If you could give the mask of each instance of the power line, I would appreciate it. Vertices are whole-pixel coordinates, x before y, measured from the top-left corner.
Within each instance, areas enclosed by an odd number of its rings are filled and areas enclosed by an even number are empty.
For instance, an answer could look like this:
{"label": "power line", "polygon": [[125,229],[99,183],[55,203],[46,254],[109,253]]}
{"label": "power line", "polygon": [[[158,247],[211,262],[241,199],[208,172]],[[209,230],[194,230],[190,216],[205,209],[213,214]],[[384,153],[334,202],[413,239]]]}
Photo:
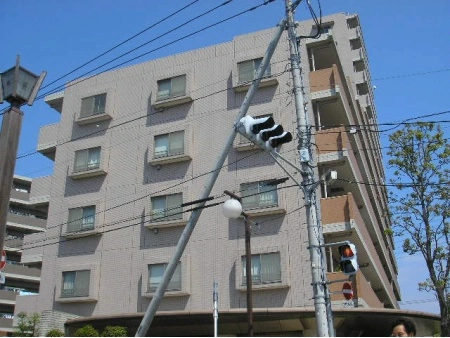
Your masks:
{"label": "power line", "polygon": [[179,13],[188,8],[200,0],[195,0],[179,9],[160,20],[137,33],[117,44],[111,48],[102,53],[95,57],[87,61],[81,65],[59,77],[57,79],[42,87],[41,90],[46,88],[69,75],[93,62],[94,61],[107,54],[128,42],[149,30],[153,28]]}
{"label": "power line", "polygon": [[426,75],[438,73],[450,71],[450,68],[446,68],[442,69],[435,70],[420,72],[407,74],[384,77],[374,79],[373,81],[379,81],[396,79],[403,78]]}
{"label": "power line", "polygon": [[[118,230],[122,230],[131,226],[138,225],[147,220],[142,220],[142,217],[152,216],[153,211],[143,215],[133,216],[102,225],[96,228],[97,229],[105,228],[120,224],[137,219],[141,219],[138,223],[134,223],[111,229],[102,230],[101,234]],[[57,239],[61,237],[60,235],[55,235],[41,240],[38,240],[26,243],[28,249],[36,248],[63,242],[75,240],[80,238],[66,238],[62,240],[61,239],[56,242],[48,243],[29,247],[28,244],[35,244],[48,241],[48,240]],[[169,220],[174,216],[184,214],[193,211],[201,207],[194,207],[175,213],[168,213],[164,216],[157,218],[157,222],[162,222],[164,219]],[[246,195],[245,197],[250,197],[260,195],[268,192],[295,187],[299,187],[296,184],[284,187],[278,187],[273,189]],[[191,202],[186,202],[180,205],[172,207],[164,210],[167,211],[176,210],[182,207],[182,205],[190,205],[200,203],[199,201],[195,201]],[[200,208],[208,208],[222,204],[224,201],[213,203]],[[64,222],[48,228],[46,230],[52,229],[61,226],[67,225],[69,222]],[[211,200],[224,197],[226,195],[222,194],[211,197],[207,200]],[[97,212],[95,215],[114,209],[119,206],[114,207]],[[288,213],[289,214],[297,211],[304,207],[303,206]],[[245,190],[240,190],[241,193],[250,190],[248,189],[243,189]],[[70,234],[82,233],[82,231],[78,232],[71,232]],[[156,196],[162,191],[153,194]],[[164,189],[163,189],[164,190],[170,189],[174,186]],[[152,195],[153,193],[146,196]],[[83,218],[77,219],[82,220]],[[259,223],[263,224],[264,222]],[[230,165],[226,165],[225,167]],[[126,204],[122,204],[121,206]]]}
{"label": "power line", "polygon": [[[150,117],[164,112],[164,110],[159,110],[154,112],[150,112],[147,114],[119,123],[118,124],[94,131],[88,134],[84,135],[71,139],[67,140],[57,144],[56,147],[75,141],[76,141],[102,133],[124,125],[141,119]],[[195,98],[193,101],[196,101],[204,99],[214,95],[235,89],[231,87],[230,88],[226,88],[215,92],[204,95],[205,96]],[[21,159],[25,157],[31,156],[40,153],[36,150],[25,154],[20,155],[15,159]],[[133,112],[121,118],[125,118],[137,112]],[[197,89],[196,91],[201,90],[209,86],[205,86],[205,87]],[[208,115],[211,115],[212,111],[207,111]],[[282,74],[286,71],[274,75],[277,76]],[[253,80],[248,82],[251,83],[258,79]],[[145,111],[145,109],[137,111],[138,112]],[[283,94],[277,94],[281,96],[285,94]],[[223,109],[218,110],[222,111]]]}
{"label": "power line", "polygon": [[[242,15],[257,9],[270,3],[276,0],[265,0],[262,4],[251,7],[239,13],[202,28],[189,34],[146,52],[126,61],[111,67],[98,73],[85,78],[79,80],[70,84],[65,87],[66,88],[85,81],[93,77],[108,71],[112,70],[132,61],[180,41],[204,31],[218,25]],[[151,40],[150,42],[154,41],[158,38],[168,34],[168,33],[173,31],[179,29],[188,23],[210,12],[229,3],[234,0],[228,0],[223,3],[208,11],[184,23],[179,25],[173,29],[168,32],[164,33],[158,37]],[[42,94],[35,99],[39,100],[46,96],[57,92],[64,88],[64,85],[60,85],[54,89],[50,90],[43,94]],[[96,68],[87,72],[77,78],[87,75],[93,71],[98,69],[141,47],[139,47],[129,52],[124,54],[119,57],[107,62]],[[4,112],[8,110],[6,107],[0,114],[0,116],[4,114]],[[140,46],[146,45],[146,43]]]}
{"label": "power line", "polygon": [[[168,190],[173,189],[182,185],[200,178],[209,174],[215,171],[217,169],[202,173],[196,176],[191,178],[161,189],[155,192],[146,193],[142,196],[119,204],[105,209],[101,211],[96,212],[96,215],[105,212],[110,211],[123,206],[133,203],[148,197],[151,195],[157,195],[163,192]],[[255,153],[252,153],[242,158],[236,160],[225,165],[218,169],[219,170],[223,169],[247,158],[255,155],[259,152]],[[59,227],[68,223],[64,222],[48,228],[46,230]],[[117,198],[123,199],[123,195]],[[51,216],[57,215],[56,213]]]}
{"label": "power line", "polygon": [[[256,9],[262,6],[266,5],[275,0],[268,0],[263,3],[259,5],[255,6],[241,12],[219,21],[192,32],[170,42],[166,43],[147,52],[141,54],[137,56],[115,65],[109,68],[98,73],[79,80],[68,85],[65,87],[67,88],[85,81],[93,77],[108,71],[112,70],[149,54],[181,41],[185,39],[207,30],[213,27],[240,16]],[[121,57],[127,55],[128,53],[122,55],[95,68],[88,72],[84,73],[81,77],[87,75],[92,72],[107,65]],[[49,94],[54,93],[62,89],[65,86],[60,86],[56,89],[48,92],[39,96],[37,99],[44,97]],[[230,2],[230,0],[225,2],[221,5],[217,6],[208,12],[210,12]],[[188,21],[178,26],[171,31],[178,29],[190,22]],[[151,42],[162,36],[166,35],[168,33],[165,33],[156,38],[151,40]],[[197,16],[199,17],[204,15],[204,14]]]}

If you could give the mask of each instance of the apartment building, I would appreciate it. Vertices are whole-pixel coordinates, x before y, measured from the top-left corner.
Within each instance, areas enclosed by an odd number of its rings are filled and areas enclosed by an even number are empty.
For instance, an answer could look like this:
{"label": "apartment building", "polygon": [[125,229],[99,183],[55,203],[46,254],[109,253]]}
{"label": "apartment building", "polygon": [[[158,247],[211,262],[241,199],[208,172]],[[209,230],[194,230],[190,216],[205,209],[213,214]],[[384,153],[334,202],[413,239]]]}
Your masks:
{"label": "apartment building", "polygon": [[45,180],[45,178],[38,179],[36,183],[37,189],[34,189],[34,181],[26,177],[15,175],[13,179],[10,197],[9,212],[7,216],[6,233],[4,245],[4,249],[6,253],[6,264],[0,272],[2,276],[0,284],[0,335],[9,335],[14,331],[13,324],[14,310],[17,296],[22,295],[37,294],[39,290],[40,278],[40,269],[42,261],[42,257],[37,257],[32,261],[22,261],[22,249],[24,236],[35,233],[43,233],[46,227],[49,196],[35,194],[36,190],[40,193],[44,192],[39,181]]}
{"label": "apartment building", "polygon": [[[78,83],[69,83],[64,91],[47,97],[46,102],[61,114],[61,122],[41,128],[37,150],[54,161],[47,231],[28,240],[23,246],[27,258],[43,256],[40,295],[20,297],[20,310],[41,312],[46,329],[65,326],[69,333],[86,324],[127,326],[133,335],[173,254],[193,207],[187,203],[199,199],[234,124],[249,85],[275,32],[274,28],[235,37],[232,41],[103,73]],[[392,238],[384,234],[390,225],[379,135],[361,127],[377,123],[367,54],[358,15],[336,14],[325,18],[320,38],[301,40],[301,58],[308,113],[312,127],[317,178],[330,169],[337,170],[339,180],[318,190],[325,243],[349,240],[357,246],[360,269],[353,280],[355,299],[349,304],[340,293],[332,296],[335,325],[340,336],[369,329],[373,335],[381,335],[389,317],[399,313],[400,293]],[[211,194],[212,203],[225,201],[224,190],[230,190],[243,197],[243,207],[252,220],[252,267],[255,334],[315,335],[314,305],[303,193],[291,179],[270,187],[267,182],[289,176],[269,155],[238,135]],[[150,330],[150,335],[213,335],[212,298],[214,281],[218,283],[220,335],[240,335],[246,332],[246,291],[244,271],[244,221],[226,219],[219,205],[204,209],[166,291]],[[284,31],[247,114],[257,118],[269,115],[295,135],[296,121],[287,35]],[[332,281],[346,278],[339,270],[339,255],[335,246],[327,248],[328,279]],[[297,139],[280,147],[280,154],[298,166]],[[312,21],[299,22],[299,35],[308,35],[317,31]],[[342,281],[330,284],[331,291],[341,291]],[[299,173],[286,168],[293,175],[301,179]]]}

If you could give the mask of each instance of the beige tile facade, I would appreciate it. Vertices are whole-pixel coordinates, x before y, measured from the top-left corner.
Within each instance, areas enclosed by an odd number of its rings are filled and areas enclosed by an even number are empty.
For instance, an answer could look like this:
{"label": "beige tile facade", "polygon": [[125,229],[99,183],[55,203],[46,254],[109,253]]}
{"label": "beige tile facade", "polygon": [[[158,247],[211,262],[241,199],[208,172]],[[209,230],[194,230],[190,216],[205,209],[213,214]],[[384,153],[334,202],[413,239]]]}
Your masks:
{"label": "beige tile facade", "polygon": [[[183,203],[199,199],[233,125],[246,93],[238,84],[238,63],[263,57],[275,30],[269,29],[237,37],[226,43],[150,61],[105,73],[68,85],[62,94],[48,98],[47,102],[61,112],[61,121],[56,125],[43,127],[37,149],[54,160],[54,173],[51,180],[49,216],[44,244],[36,250],[37,237],[28,243],[33,255],[42,254],[43,262],[39,296],[19,303],[46,313],[66,313],[68,318],[130,315],[145,312],[152,298],[148,290],[148,264],[169,263],[190,213],[188,205],[177,221],[152,221],[151,197],[182,193]],[[358,294],[364,306],[398,308],[399,289],[391,239],[383,234],[388,226],[386,193],[382,185],[351,184],[348,180],[381,184],[384,176],[380,150],[378,135],[362,130],[350,135],[348,125],[361,125],[377,121],[370,82],[356,84],[361,77],[356,70],[363,65],[364,71],[369,74],[367,57],[357,16],[338,14],[323,19],[332,29],[320,38],[301,40],[301,55],[307,105],[314,140],[313,153],[318,164],[317,176],[331,168],[336,169],[341,180],[335,185],[318,189],[326,243],[349,239],[358,246],[361,269],[356,282],[362,286]],[[242,257],[244,253],[244,225],[242,219],[228,220],[222,215],[221,206],[204,209],[181,259],[181,290],[166,293],[158,311],[202,312],[212,308],[213,282],[219,282],[219,309],[226,311],[246,308],[246,295],[242,280]],[[252,217],[252,254],[280,253],[281,281],[254,286],[253,303],[254,309],[313,307],[310,264],[303,193],[291,179],[277,186],[278,205]],[[296,135],[296,122],[287,37],[284,32],[271,60],[271,78],[258,89],[247,115],[253,116],[272,114],[276,122]],[[266,152],[239,146],[238,136],[212,191],[213,202],[225,202],[224,189],[240,194],[241,184],[288,177]],[[83,296],[62,297],[63,272],[90,270],[89,293]],[[173,133],[184,130],[184,153],[166,158],[155,158],[155,136]],[[95,228],[66,236],[70,210],[95,205]],[[158,81],[186,75],[186,92],[183,97],[157,101]],[[106,93],[105,110],[93,117],[80,119],[82,98]],[[99,163],[89,162],[97,168],[75,173],[75,152],[96,147],[100,148]],[[296,139],[281,148],[280,153],[294,163],[299,164]],[[326,254],[330,269],[339,261],[336,247]],[[298,34],[310,34],[313,22],[300,22]],[[352,50],[351,41],[357,39],[362,45],[358,51]],[[288,169],[300,181],[300,174]]]}

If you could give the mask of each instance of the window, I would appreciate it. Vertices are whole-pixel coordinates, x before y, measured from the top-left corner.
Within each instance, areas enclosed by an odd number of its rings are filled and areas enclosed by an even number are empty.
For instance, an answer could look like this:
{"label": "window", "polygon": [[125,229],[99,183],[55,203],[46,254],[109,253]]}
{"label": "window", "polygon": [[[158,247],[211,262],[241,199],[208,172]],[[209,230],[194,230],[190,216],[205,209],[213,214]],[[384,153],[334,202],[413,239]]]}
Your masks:
{"label": "window", "polygon": [[155,136],[154,154],[154,158],[159,158],[180,155],[184,153],[184,131],[178,131],[172,133],[161,135]]}
{"label": "window", "polygon": [[[260,65],[262,60],[262,58],[257,58],[259,59],[255,59],[238,63],[238,83],[248,82],[253,80]],[[269,64],[264,74],[264,77],[268,77],[271,75],[270,68],[270,64]]]}
{"label": "window", "polygon": [[81,112],[80,117],[83,118],[91,116],[105,113],[106,97],[106,93],[102,93],[104,94],[101,94],[85,98],[82,99],[81,110]]}
{"label": "window", "polygon": [[164,100],[186,95],[186,75],[182,75],[168,79],[161,80],[157,82],[158,90],[156,100]]}
{"label": "window", "polygon": [[74,172],[88,171],[89,170],[98,169],[100,165],[100,152],[101,148],[97,147],[93,148],[81,150],[75,152],[75,159]]}
{"label": "window", "polygon": [[182,200],[182,194],[175,194],[162,196],[152,197],[151,202],[152,211],[151,218],[152,221],[162,221],[173,220],[182,218],[182,206],[181,208]]}
{"label": "window", "polygon": [[[147,292],[155,292],[158,286],[161,281],[166,268],[168,264],[166,263],[159,264],[148,264],[148,283]],[[166,291],[182,291],[181,270],[181,265],[182,264],[178,263],[173,275],[168,285],[167,286]]]}
{"label": "window", "polygon": [[[251,263],[252,284],[258,285],[261,284],[277,283],[281,282],[281,270],[280,255],[279,251],[274,253],[260,254],[252,255],[251,259]],[[242,276],[242,284],[246,286],[246,258],[244,255],[242,258],[242,265],[243,269]]]}
{"label": "window", "polygon": [[269,185],[264,181],[260,182],[255,182],[251,183],[241,184],[242,205],[244,210],[260,208],[273,207],[278,206],[278,202],[277,187],[273,185]]}
{"label": "window", "polygon": [[71,271],[63,272],[61,297],[85,297],[89,296],[90,272],[90,270],[82,270],[78,271]]}
{"label": "window", "polygon": [[69,209],[69,215],[68,219],[67,232],[73,232],[90,230],[94,229],[96,208],[93,205],[84,207]]}

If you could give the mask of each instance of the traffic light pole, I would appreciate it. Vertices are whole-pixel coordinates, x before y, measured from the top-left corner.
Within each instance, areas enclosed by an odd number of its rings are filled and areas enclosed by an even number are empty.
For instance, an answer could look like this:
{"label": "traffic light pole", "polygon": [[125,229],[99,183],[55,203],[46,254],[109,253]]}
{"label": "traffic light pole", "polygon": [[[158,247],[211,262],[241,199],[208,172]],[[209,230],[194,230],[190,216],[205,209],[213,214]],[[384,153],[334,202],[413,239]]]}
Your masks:
{"label": "traffic light pole", "polygon": [[[312,275],[312,282],[314,293],[314,300],[315,314],[317,325],[317,336],[323,337],[334,336],[334,331],[331,316],[327,291],[325,271],[326,265],[324,258],[322,249],[324,244],[323,235],[319,224],[316,194],[317,185],[314,178],[309,127],[307,120],[307,111],[303,96],[303,89],[301,77],[300,60],[300,54],[293,15],[293,8],[291,0],[285,0],[286,7],[287,27],[289,39],[291,64],[293,80],[293,88],[297,120],[297,129],[299,140],[299,151],[301,167],[302,180],[302,188],[305,198],[305,205],[310,256]],[[295,3],[298,5],[299,1]]]}
{"label": "traffic light pole", "polygon": [[[173,258],[168,264],[147,310],[141,322],[135,335],[137,337],[146,336],[148,330],[156,313],[158,307],[163,298],[166,289],[178,263],[179,262],[190,237],[199,218],[206,200],[209,196],[216,181],[221,169],[232,146],[238,130],[234,127],[218,159],[215,168],[211,173],[210,179],[205,187],[204,191],[200,200],[203,200],[196,209],[192,213],[177,244]],[[285,20],[281,20],[274,36],[268,47],[257,72],[255,78],[246,95],[240,108],[236,121],[236,126],[240,120],[246,115],[247,111],[267,68],[280,38],[285,28]]]}

